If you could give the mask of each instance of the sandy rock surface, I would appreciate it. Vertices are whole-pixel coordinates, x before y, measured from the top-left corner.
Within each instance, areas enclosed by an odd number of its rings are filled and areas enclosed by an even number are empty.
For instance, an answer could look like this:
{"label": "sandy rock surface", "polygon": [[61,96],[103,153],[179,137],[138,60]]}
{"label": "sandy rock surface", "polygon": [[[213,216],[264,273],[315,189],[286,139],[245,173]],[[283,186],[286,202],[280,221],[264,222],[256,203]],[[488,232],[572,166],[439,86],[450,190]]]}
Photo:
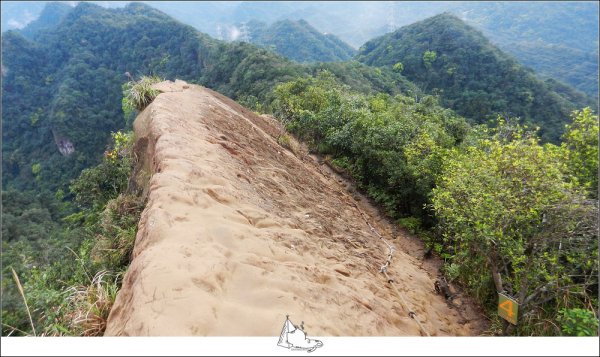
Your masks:
{"label": "sandy rock surface", "polygon": [[420,329],[401,306],[398,298],[379,270],[387,255],[387,247],[369,228],[367,221],[397,248],[388,271],[396,286],[432,336],[481,334],[481,315],[472,308],[453,308],[434,290],[435,272],[424,266],[411,239],[394,231],[360,195],[349,193],[345,182],[310,156],[298,157],[278,144],[272,136],[281,130],[274,121],[264,116],[260,117],[229,99],[206,88],[177,81],[156,85],[163,92],[140,114],[135,123],[136,139],[145,149],[143,158],[151,174],[148,190],[148,202],[140,220],[132,262],[109,318],[105,335],[148,336],[278,336],[286,315],[296,322],[304,321],[305,330],[312,336],[420,336]]}

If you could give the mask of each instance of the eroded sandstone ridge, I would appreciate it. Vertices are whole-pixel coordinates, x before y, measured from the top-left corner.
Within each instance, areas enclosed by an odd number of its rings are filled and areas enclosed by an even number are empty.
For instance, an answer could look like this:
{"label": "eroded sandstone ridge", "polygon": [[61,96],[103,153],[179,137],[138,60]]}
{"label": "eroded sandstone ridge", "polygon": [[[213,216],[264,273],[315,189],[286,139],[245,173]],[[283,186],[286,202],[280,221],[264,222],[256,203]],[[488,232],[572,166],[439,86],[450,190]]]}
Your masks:
{"label": "eroded sandstone ridge", "polygon": [[298,322],[304,321],[305,330],[313,336],[420,335],[420,329],[401,307],[397,297],[378,269],[386,259],[387,247],[374,235],[357,207],[363,207],[372,225],[398,247],[388,273],[431,335],[471,335],[480,333],[473,311],[453,309],[433,289],[436,276],[422,267],[423,262],[401,249],[403,236],[394,236],[386,222],[354,198],[331,172],[325,174],[319,164],[309,156],[299,157],[280,146],[273,137],[280,129],[268,118],[260,117],[229,99],[206,88],[177,81],[158,84],[162,92],[135,121],[136,146],[149,180],[146,190],[148,202],[140,220],[132,262],[109,318],[105,335],[238,336],[278,336],[286,314]]}

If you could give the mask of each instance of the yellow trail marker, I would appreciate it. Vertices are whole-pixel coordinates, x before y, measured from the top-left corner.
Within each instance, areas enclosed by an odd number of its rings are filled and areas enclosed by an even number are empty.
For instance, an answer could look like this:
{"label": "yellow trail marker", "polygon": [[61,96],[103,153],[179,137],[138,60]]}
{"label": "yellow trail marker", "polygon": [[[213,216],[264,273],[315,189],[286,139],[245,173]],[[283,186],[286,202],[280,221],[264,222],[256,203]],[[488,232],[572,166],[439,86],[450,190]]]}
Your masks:
{"label": "yellow trail marker", "polygon": [[518,303],[513,299],[500,293],[499,294],[498,312],[499,316],[503,318],[513,325],[517,325],[518,309]]}

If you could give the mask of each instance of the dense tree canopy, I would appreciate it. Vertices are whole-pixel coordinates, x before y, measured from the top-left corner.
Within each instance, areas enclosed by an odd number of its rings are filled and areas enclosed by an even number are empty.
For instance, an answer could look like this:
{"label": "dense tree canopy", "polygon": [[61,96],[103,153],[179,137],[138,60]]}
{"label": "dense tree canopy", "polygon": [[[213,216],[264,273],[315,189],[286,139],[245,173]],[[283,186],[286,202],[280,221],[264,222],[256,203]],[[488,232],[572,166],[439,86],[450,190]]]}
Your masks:
{"label": "dense tree canopy", "polygon": [[330,72],[322,72],[316,77],[291,81],[276,88],[276,114],[285,122],[288,129],[321,153],[333,155],[334,163],[348,170],[371,195],[384,206],[391,215],[398,218],[412,215],[427,220],[427,214],[423,212],[423,206],[431,189],[440,164],[441,148],[449,148],[463,141],[470,126],[460,117],[450,110],[440,107],[434,97],[428,96],[418,99],[402,95],[391,96],[383,93],[368,95],[353,92],[350,88],[339,83]]}
{"label": "dense tree canopy", "polygon": [[546,318],[557,320],[561,308],[579,308],[597,304],[598,284],[598,208],[597,201],[586,199],[585,192],[565,177],[579,171],[570,171],[569,164],[560,148],[550,144],[541,147],[535,135],[501,122],[494,135],[478,141],[464,150],[453,150],[445,161],[437,186],[432,191],[432,205],[447,244],[452,246],[455,253],[447,270],[451,278],[463,282],[482,300],[493,306],[497,299],[496,293],[505,293],[517,299],[521,312],[519,331],[525,333],[561,334],[560,330],[551,324],[540,324],[542,332],[533,327]]}
{"label": "dense tree canopy", "polygon": [[[112,132],[122,129],[125,125],[121,108],[121,86],[129,79],[124,75],[127,71],[136,78],[144,74],[154,74],[167,79],[178,78],[205,85],[250,105],[272,101],[271,92],[276,83],[282,83],[302,74],[311,73],[325,65],[302,66],[256,46],[239,42],[229,44],[212,39],[146,5],[133,3],[122,9],[107,9],[88,3],[81,3],[67,14],[63,21],[51,30],[38,32],[34,41],[29,41],[16,32],[5,33],[2,38],[3,64],[6,73],[3,79],[3,155],[3,186],[21,189],[65,189],[69,179],[75,178],[82,169],[98,163]],[[346,63],[330,66],[343,81],[359,85],[363,91],[380,90],[393,93],[410,86],[401,75],[387,76],[375,69],[363,65]],[[60,141],[71,143],[75,152],[66,156],[59,152]],[[39,176],[44,178],[35,182],[30,167],[37,164],[41,165]]]}
{"label": "dense tree canopy", "polygon": [[547,141],[558,142],[570,112],[588,105],[595,105],[596,101],[564,85],[542,82],[531,70],[526,68],[491,44],[481,33],[450,14],[442,14],[400,29],[395,32],[370,41],[361,47],[357,59],[362,62],[371,65],[392,67],[400,61],[403,65],[403,75],[426,91],[439,94],[443,105],[454,109],[459,113],[477,123],[486,123],[500,114],[505,116],[518,117],[534,126],[540,126],[540,136]]}
{"label": "dense tree canopy", "polygon": [[318,62],[329,62],[350,60],[357,52],[350,46],[331,34],[323,34],[318,31],[307,22],[303,20],[294,21],[290,20],[283,20],[274,23],[270,26],[258,21],[250,21],[246,25],[250,42],[259,46],[271,49],[280,55],[301,63]]}

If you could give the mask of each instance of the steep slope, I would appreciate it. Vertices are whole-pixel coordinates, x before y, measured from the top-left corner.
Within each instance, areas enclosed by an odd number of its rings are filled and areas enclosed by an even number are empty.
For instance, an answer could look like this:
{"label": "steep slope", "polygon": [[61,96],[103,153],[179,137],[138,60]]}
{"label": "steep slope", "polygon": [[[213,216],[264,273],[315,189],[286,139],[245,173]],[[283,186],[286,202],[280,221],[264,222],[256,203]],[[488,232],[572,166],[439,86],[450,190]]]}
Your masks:
{"label": "steep slope", "polygon": [[[128,79],[124,72],[128,72],[137,78],[141,75],[152,73],[167,79],[180,78],[202,84],[250,105],[268,102],[275,85],[324,68],[320,66],[306,67],[245,42],[229,44],[214,39],[174,20],[163,13],[146,5],[133,3],[121,9],[108,9],[88,3],[81,3],[68,13],[56,27],[40,30],[32,41],[15,31],[5,32],[2,37],[2,99],[3,171],[3,188],[12,186],[18,189],[47,189],[53,192],[60,188],[68,193],[68,182],[77,176],[82,169],[97,163],[109,140],[110,133],[126,127],[121,106],[121,87]],[[384,76],[368,66],[336,65],[335,72],[341,74],[346,82],[356,83],[362,88],[393,93],[408,82],[399,76]],[[31,166],[41,164],[40,180],[35,181]],[[60,152],[60,143],[70,143],[74,150],[69,153]]]}
{"label": "steep slope", "polygon": [[323,62],[344,61],[350,59],[355,55],[356,51],[351,47],[332,34],[325,34],[321,33],[304,20],[293,21],[291,20],[282,20],[268,26],[264,23],[256,21],[250,21],[246,25],[249,36],[250,42],[273,50],[283,56],[301,63],[314,62]]}
{"label": "steep slope", "polygon": [[[499,115],[520,117],[527,123],[541,127],[540,134],[544,139],[557,142],[571,111],[588,105],[595,106],[595,100],[582,94],[572,93],[564,95],[553,90],[530,70],[522,66],[513,58],[507,55],[494,46],[478,31],[451,14],[445,13],[402,28],[392,33],[367,42],[360,50],[357,59],[366,64],[377,66],[393,66],[400,61],[404,68],[403,74],[410,80],[420,85],[424,90],[439,94],[445,106],[455,109],[459,113],[480,124]],[[570,102],[572,98],[577,98],[577,102]]]}
{"label": "steep slope", "polygon": [[[155,67],[162,57],[177,53],[165,66],[173,66],[189,76],[199,76],[203,66],[198,64],[209,52],[200,50],[212,43],[206,38],[202,38],[190,27],[184,26],[148,6],[133,4],[124,9],[110,10],[91,4],[81,3],[69,12],[55,29],[38,32],[35,41],[29,41],[18,33],[11,31],[2,35],[3,80],[2,85],[2,102],[3,156],[9,159],[3,162],[3,187],[13,186],[19,189],[45,188],[54,191],[60,187],[64,188],[84,168],[97,163],[108,141],[111,132],[125,127],[121,105],[121,86],[127,79],[123,73],[128,70],[135,75],[159,69]],[[40,176],[43,180],[33,181],[31,166],[41,164]],[[75,151],[60,152],[60,142],[69,142]],[[185,61],[182,57],[196,53],[196,61]]]}
{"label": "steep slope", "polygon": [[[215,40],[146,5],[134,3],[120,9],[109,9],[83,2],[71,10],[55,27],[40,30],[31,41],[15,30],[2,33],[2,236],[4,268],[2,272],[2,317],[12,326],[27,332],[30,327],[17,287],[12,281],[10,268],[16,269],[24,285],[43,286],[53,291],[47,295],[55,296],[72,282],[70,271],[61,268],[58,274],[38,275],[38,270],[31,271],[31,265],[47,271],[55,268],[68,247],[76,251],[92,234],[87,224],[85,233],[79,235],[77,227],[73,228],[73,213],[83,214],[82,208],[75,202],[71,184],[83,171],[104,161],[103,153],[111,150],[111,132],[130,129],[130,116],[125,117],[122,107],[122,85],[129,79],[124,73],[129,72],[137,79],[142,75],[154,74],[167,79],[180,78],[205,85],[251,106],[267,108],[274,98],[273,90],[277,84],[327,69],[356,91],[396,93],[415,87],[401,76],[390,71],[382,71],[357,63],[323,63],[304,66],[248,43],[227,43]],[[44,300],[34,316],[34,321],[44,316],[44,307],[50,309],[48,300]],[[34,282],[40,276],[53,276],[51,286]],[[93,187],[105,187],[102,178],[111,175],[100,175]],[[12,327],[2,326],[3,335],[11,333]],[[80,257],[89,254],[87,249]]]}
{"label": "steep slope", "polygon": [[[419,329],[379,271],[388,253],[386,245],[371,230],[369,224],[398,247],[411,245],[401,236],[391,241],[389,227],[369,214],[363,203],[357,201],[332,177],[328,177],[310,157],[298,157],[279,146],[273,136],[281,129],[264,117],[259,117],[231,100],[208,89],[178,81],[158,84],[162,92],[135,120],[136,149],[144,168],[137,177],[150,177],[147,187],[148,202],[140,221],[131,265],[109,317],[105,335],[253,335],[276,336],[286,315],[303,320],[310,335],[420,335]],[[442,297],[433,293],[434,278],[417,259],[400,249],[395,251],[388,273],[396,286],[431,335],[472,335],[481,332],[482,322],[468,304],[459,309],[451,309]]]}

